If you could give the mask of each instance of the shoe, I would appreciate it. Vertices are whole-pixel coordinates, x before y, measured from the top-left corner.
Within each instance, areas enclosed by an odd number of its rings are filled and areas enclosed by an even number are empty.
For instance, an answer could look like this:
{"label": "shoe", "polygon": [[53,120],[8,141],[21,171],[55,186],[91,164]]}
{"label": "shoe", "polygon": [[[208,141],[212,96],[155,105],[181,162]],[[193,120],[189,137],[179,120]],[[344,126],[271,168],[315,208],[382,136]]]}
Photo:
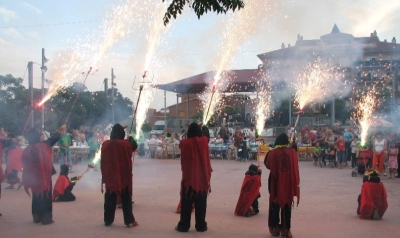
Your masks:
{"label": "shoe", "polygon": [[280,232],[278,228],[273,228],[269,227],[269,231],[270,233],[273,237],[277,237],[280,236]]}
{"label": "shoe", "polygon": [[9,185],[9,186],[4,189],[15,189],[14,185]]}
{"label": "shoe", "polygon": [[42,222],[42,220],[41,216],[37,215],[33,215],[33,219],[34,223],[38,223]]}
{"label": "shoe", "polygon": [[22,186],[22,182],[19,182],[17,187],[17,191],[18,189],[19,191]]}
{"label": "shoe", "polygon": [[176,226],[175,229],[176,231],[181,232],[188,232],[188,230],[183,230],[178,228],[178,226]]}
{"label": "shoe", "polygon": [[133,222],[126,225],[128,227],[133,227],[138,226],[138,222],[136,221]]}
{"label": "shoe", "polygon": [[385,171],[384,176],[388,176],[387,175]]}
{"label": "shoe", "polygon": [[285,230],[281,232],[281,237],[292,238],[293,238],[293,235],[292,235],[290,230],[286,230],[285,232]]}
{"label": "shoe", "polygon": [[208,230],[207,226],[206,226],[202,229],[196,229],[197,232],[204,232]]}
{"label": "shoe", "polygon": [[54,223],[54,220],[49,220],[45,221],[42,221],[42,225],[48,225]]}
{"label": "shoe", "polygon": [[372,220],[379,220],[380,219],[377,209],[374,209],[372,217]]}

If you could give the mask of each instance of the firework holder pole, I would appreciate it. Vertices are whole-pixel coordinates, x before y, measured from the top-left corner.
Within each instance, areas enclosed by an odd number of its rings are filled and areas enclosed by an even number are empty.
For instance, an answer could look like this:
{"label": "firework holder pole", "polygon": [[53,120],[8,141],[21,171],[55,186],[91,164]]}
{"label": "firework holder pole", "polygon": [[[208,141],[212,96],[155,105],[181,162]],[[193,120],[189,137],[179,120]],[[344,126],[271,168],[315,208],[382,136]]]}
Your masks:
{"label": "firework holder pole", "polygon": [[[70,115],[76,103],[78,98],[79,98],[80,93],[83,91],[83,86],[80,91],[78,93],[69,112],[66,118],[65,123],[65,125],[68,121]],[[84,85],[89,75],[92,70],[92,67],[90,67],[89,71],[87,73],[85,78],[83,82]]]}
{"label": "firework holder pole", "polygon": [[[137,102],[134,113],[132,120],[130,129],[129,134],[130,135],[132,131],[133,125],[134,122],[136,117],[138,105],[140,101],[141,94],[143,90],[143,85],[140,85],[139,89],[139,93]],[[145,77],[145,73],[144,76],[142,77]]]}
{"label": "firework holder pole", "polygon": [[210,101],[208,107],[207,112],[204,118],[205,120],[208,116],[210,108],[213,98],[215,91],[215,84],[212,89],[212,92]]}
{"label": "firework holder pole", "polygon": [[291,140],[293,141],[296,133],[295,133],[297,125],[298,125],[299,119],[299,117],[301,112],[302,111],[298,112],[296,120],[294,126],[294,134],[293,132]]}

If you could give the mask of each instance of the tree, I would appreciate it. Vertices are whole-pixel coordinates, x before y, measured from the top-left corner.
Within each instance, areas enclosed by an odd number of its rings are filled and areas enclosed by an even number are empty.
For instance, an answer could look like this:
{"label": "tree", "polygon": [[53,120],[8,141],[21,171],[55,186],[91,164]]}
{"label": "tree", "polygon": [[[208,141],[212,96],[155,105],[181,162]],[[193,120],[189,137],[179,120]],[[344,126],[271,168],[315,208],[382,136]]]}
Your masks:
{"label": "tree", "polygon": [[[199,19],[205,13],[212,11],[217,13],[217,14],[221,13],[225,13],[230,10],[235,11],[236,9],[240,9],[244,7],[243,0],[172,0],[164,16],[164,24],[167,25],[172,17],[176,20],[177,15],[181,14],[185,5],[188,4],[195,12]],[[163,2],[165,1],[167,0],[163,0]]]}
{"label": "tree", "polygon": [[[335,118],[340,121],[341,121],[343,125],[345,124],[348,119],[350,119],[351,111],[350,112],[351,109],[347,107],[346,106],[346,102],[342,99],[335,99]],[[332,103],[330,102],[325,104],[326,106],[320,109],[321,114],[329,114],[331,117],[332,109]]]}

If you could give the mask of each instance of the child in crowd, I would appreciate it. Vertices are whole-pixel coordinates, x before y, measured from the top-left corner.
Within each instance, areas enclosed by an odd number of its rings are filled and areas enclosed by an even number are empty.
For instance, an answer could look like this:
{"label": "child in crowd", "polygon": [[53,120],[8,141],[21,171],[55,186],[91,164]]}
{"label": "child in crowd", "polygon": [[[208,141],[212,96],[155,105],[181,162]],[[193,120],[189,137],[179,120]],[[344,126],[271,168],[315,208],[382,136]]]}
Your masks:
{"label": "child in crowd", "polygon": [[398,153],[398,149],[395,142],[391,142],[390,145],[390,147],[388,151],[389,158],[388,161],[389,175],[389,179],[391,179],[395,177],[395,174],[398,168],[398,163],[397,159]]}
{"label": "child in crowd", "polygon": [[7,165],[5,173],[5,175],[7,179],[7,183],[11,184],[5,189],[15,189],[14,184],[18,184],[17,190],[21,188],[22,184],[21,180],[18,176],[18,172],[22,172],[23,168],[21,160],[22,152],[23,154],[23,149],[20,147],[19,140],[18,136],[15,135],[10,133],[9,135],[10,137],[9,144],[6,148],[5,152],[5,156],[7,161]]}
{"label": "child in crowd", "polygon": [[319,142],[316,142],[315,145],[313,152],[313,155],[314,165],[317,165],[321,158],[322,150],[321,145],[320,147]]}
{"label": "child in crowd", "polygon": [[354,136],[353,140],[350,145],[351,149],[351,168],[355,168],[356,164],[356,159],[358,156],[358,149],[360,145],[358,140],[358,136]]}
{"label": "child in crowd", "polygon": [[68,175],[69,174],[69,170],[68,165],[61,165],[61,169],[60,174],[55,184],[52,198],[53,202],[57,202],[66,201],[64,202],[71,201],[75,201],[76,197],[72,194],[72,190],[78,180],[80,180],[81,176],[74,177],[70,179]]}
{"label": "child in crowd", "polygon": [[243,181],[240,194],[235,210],[234,214],[236,215],[249,217],[259,213],[258,197],[260,197],[261,177],[261,168],[257,166],[252,164],[249,168],[245,174],[245,177]]}
{"label": "child in crowd", "polygon": [[336,148],[337,152],[338,166],[338,168],[342,169],[347,163],[346,156],[345,146],[345,142],[343,138],[344,137],[340,135],[338,140],[335,143]]}
{"label": "child in crowd", "polygon": [[363,184],[361,189],[361,193],[358,197],[358,204],[357,213],[360,219],[365,219],[380,220],[383,216],[388,207],[386,190],[383,184],[380,180],[379,171],[375,169],[370,169],[372,170],[367,171],[363,179]]}

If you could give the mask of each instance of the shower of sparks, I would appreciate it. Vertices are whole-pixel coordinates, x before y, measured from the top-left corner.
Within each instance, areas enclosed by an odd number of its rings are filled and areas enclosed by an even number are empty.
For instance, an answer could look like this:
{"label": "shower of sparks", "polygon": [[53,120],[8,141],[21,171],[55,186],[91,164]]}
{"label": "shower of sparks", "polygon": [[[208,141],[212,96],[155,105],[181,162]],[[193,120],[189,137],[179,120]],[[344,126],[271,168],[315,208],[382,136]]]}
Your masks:
{"label": "shower of sparks", "polygon": [[101,144],[100,147],[95,154],[94,158],[92,162],[92,164],[96,165],[99,161],[101,157]]}
{"label": "shower of sparks", "polygon": [[54,64],[50,70],[54,72],[51,75],[52,82],[49,86],[47,93],[40,103],[40,106],[60,91],[62,91],[78,79],[83,71],[87,70],[91,67],[95,69],[101,61],[106,53],[121,39],[132,33],[133,29],[139,28],[143,20],[144,9],[148,9],[148,4],[144,4],[139,0],[126,0],[126,2],[120,5],[112,7],[112,11],[107,15],[100,28],[100,31],[96,31],[92,34],[87,36],[82,40],[77,41],[74,47],[72,47],[64,52],[59,53],[55,58],[50,61]]}
{"label": "shower of sparks", "polygon": [[[215,66],[216,70],[212,81],[210,87],[207,87],[202,97],[205,101],[203,104],[203,109],[204,115],[203,120],[203,124],[206,124],[210,119],[216,110],[221,99],[221,92],[223,92],[227,84],[221,81],[228,79],[224,75],[225,70],[230,67],[233,62],[235,56],[238,52],[243,44],[247,41],[260,30],[266,17],[268,10],[270,10],[271,6],[268,1],[262,1],[249,0],[244,1],[246,7],[237,12],[235,12],[227,22],[225,30],[221,41],[220,50]],[[209,112],[207,116],[207,111]]]}
{"label": "shower of sparks", "polygon": [[[147,42],[147,46],[145,59],[143,80],[146,80],[146,78],[150,78],[149,72],[153,75],[150,81],[145,82],[136,114],[136,139],[139,139],[140,133],[141,128],[146,118],[148,109],[153,99],[154,88],[153,87],[156,83],[157,76],[157,72],[161,69],[163,65],[160,61],[161,56],[162,52],[159,52],[159,46],[163,43],[163,39],[170,26],[165,27],[163,23],[163,18],[165,11],[166,13],[167,5],[161,1],[156,3],[150,8],[151,12],[148,18],[148,24],[149,30],[146,37]],[[155,56],[156,52],[159,53]]]}
{"label": "shower of sparks", "polygon": [[360,133],[361,145],[364,146],[366,142],[369,128],[370,129],[372,116],[374,115],[376,108],[383,102],[378,97],[378,95],[375,84],[373,87],[366,91],[362,93],[355,105],[355,110],[352,114],[352,120],[358,121]]}
{"label": "shower of sparks", "polygon": [[335,72],[335,68],[330,67],[326,64],[322,63],[320,57],[316,61],[307,64],[297,78],[294,85],[296,91],[295,96],[295,101],[297,104],[299,109],[303,110],[306,105],[310,103],[321,102],[327,99],[331,96],[333,96],[336,92],[340,91],[341,85],[341,81],[339,75]]}
{"label": "shower of sparks", "polygon": [[257,93],[258,98],[257,99],[255,107],[255,112],[256,128],[259,134],[264,130],[265,122],[269,115],[272,97],[271,90],[272,90],[272,86],[271,82],[267,79],[266,75],[263,75],[261,79],[258,80],[256,85]]}

